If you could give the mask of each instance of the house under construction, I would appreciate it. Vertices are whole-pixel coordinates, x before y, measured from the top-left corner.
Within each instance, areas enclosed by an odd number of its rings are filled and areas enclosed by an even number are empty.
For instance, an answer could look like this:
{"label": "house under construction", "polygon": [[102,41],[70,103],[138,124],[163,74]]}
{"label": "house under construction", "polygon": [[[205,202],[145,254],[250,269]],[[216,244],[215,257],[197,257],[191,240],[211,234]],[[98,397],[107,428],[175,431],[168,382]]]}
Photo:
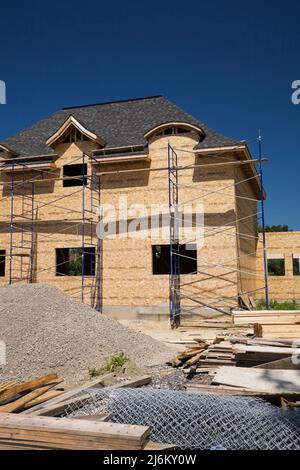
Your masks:
{"label": "house under construction", "polygon": [[[171,314],[171,323],[178,323],[180,315],[226,313],[239,304],[247,305],[249,298],[264,298],[268,291],[266,237],[258,233],[258,224],[263,218],[262,157],[252,158],[247,143],[224,137],[161,96],[152,97],[62,109],[0,144],[1,193],[0,252],[0,285],[22,282],[41,282],[50,284],[110,315]],[[117,236],[98,237],[96,228],[104,219],[104,209],[111,208],[106,215],[106,227],[113,226]],[[177,223],[181,216],[181,206],[189,206],[191,218],[188,232],[181,231]],[[148,217],[159,204],[158,228],[154,235]],[[300,288],[296,285],[292,294],[300,299]],[[132,211],[123,212],[120,200]],[[299,261],[300,255],[294,254],[294,267]],[[202,206],[203,219],[196,216]],[[198,227],[203,235],[200,241]]]}

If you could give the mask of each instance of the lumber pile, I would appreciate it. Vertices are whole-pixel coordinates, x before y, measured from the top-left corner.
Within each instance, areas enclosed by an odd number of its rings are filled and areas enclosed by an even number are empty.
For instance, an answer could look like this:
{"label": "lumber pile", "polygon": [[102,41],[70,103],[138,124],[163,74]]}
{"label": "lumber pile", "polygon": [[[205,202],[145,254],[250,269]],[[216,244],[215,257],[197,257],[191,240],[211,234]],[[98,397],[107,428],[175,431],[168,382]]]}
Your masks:
{"label": "lumber pile", "polygon": [[252,325],[256,324],[265,325],[300,325],[300,310],[261,310],[241,311],[237,310],[232,312],[232,317],[234,325]]}
{"label": "lumber pile", "polygon": [[179,353],[174,357],[170,363],[174,367],[189,367],[195,364],[199,361],[201,354],[209,346],[206,342],[202,340],[195,339],[191,341],[197,345],[193,346],[190,346],[183,351]]}
{"label": "lumber pile", "polygon": [[[122,424],[88,419],[41,417],[35,417],[2,413],[0,416],[0,449],[33,449],[37,450],[48,449],[91,450],[140,450],[151,447],[149,440],[150,429],[146,426]],[[166,444],[164,448],[168,448]]]}
{"label": "lumber pile", "polygon": [[32,407],[62,395],[63,391],[53,389],[59,385],[64,379],[58,378],[57,374],[48,374],[28,381],[17,384],[16,381],[11,381],[0,385],[0,412],[10,413],[17,412],[28,409]]}
{"label": "lumber pile", "polygon": [[300,358],[300,345],[288,339],[267,339],[251,337],[221,336],[215,338],[214,344],[210,345],[201,353],[197,362],[190,367],[183,369],[187,376],[186,390],[193,393],[234,396],[255,396],[276,404],[280,405],[282,398],[293,401],[300,398],[300,364],[298,365],[292,360],[295,355]]}
{"label": "lumber pile", "polygon": [[294,323],[270,324],[262,324],[258,323],[254,324],[254,331],[255,335],[259,338],[276,338],[283,339],[288,338],[286,339],[295,338],[300,340],[300,320],[298,320],[298,323],[292,322]]}

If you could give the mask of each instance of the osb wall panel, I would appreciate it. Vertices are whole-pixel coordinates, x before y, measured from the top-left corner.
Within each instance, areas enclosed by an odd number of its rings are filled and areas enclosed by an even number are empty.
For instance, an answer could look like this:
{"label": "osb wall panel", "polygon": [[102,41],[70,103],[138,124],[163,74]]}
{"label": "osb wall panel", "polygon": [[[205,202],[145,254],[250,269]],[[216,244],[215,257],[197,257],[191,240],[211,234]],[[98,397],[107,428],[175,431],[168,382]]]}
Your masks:
{"label": "osb wall panel", "polygon": [[256,274],[256,252],[261,249],[261,245],[258,241],[257,222],[257,197],[253,189],[253,181],[247,177],[243,168],[239,166],[235,166],[235,173],[236,214],[237,226],[237,253],[239,273],[238,277],[239,281],[239,290],[244,293],[249,292],[250,295],[254,295],[257,283],[260,289],[264,284],[258,282]]}
{"label": "osb wall panel", "polygon": [[[196,204],[203,203],[205,230],[203,247],[198,247],[198,274],[182,276],[182,284],[186,291],[201,298],[204,303],[218,302],[219,306],[237,294],[236,242],[234,172],[232,167],[191,168],[179,173],[179,198],[181,204],[191,201],[192,211],[200,210]],[[60,145],[56,150],[59,154],[54,173],[48,176],[52,181],[40,181],[35,184],[35,198],[37,209],[35,215],[35,229],[37,233],[36,276],[37,282],[47,282],[79,297],[81,286],[81,277],[59,277],[55,275],[55,248],[81,246],[81,222],[82,192],[81,187],[64,188],[61,180],[55,178],[62,175],[61,167],[65,164],[82,162],[82,150],[91,151],[90,144],[84,142],[79,145]],[[169,276],[153,276],[152,271],[152,244],[168,243],[168,237],[164,238],[159,237],[154,240],[131,239],[103,240],[103,269],[102,273],[103,305],[113,305],[146,306],[167,304],[169,295]],[[167,145],[168,141],[176,148],[181,166],[218,162],[216,157],[196,157],[192,150],[196,142],[195,138],[183,136],[169,136],[151,140],[149,151],[150,162],[106,164],[98,168],[101,172],[138,168],[145,168],[144,172],[114,174],[101,176],[101,203],[117,206],[120,196],[126,196],[128,205],[135,204],[143,204],[149,211],[152,204],[164,204],[168,213],[168,171],[147,171],[148,168],[161,168],[167,166]],[[9,221],[3,217],[0,244],[0,248],[9,248]],[[7,218],[10,213],[10,198],[1,199]],[[90,203],[90,191],[86,189],[85,194],[87,208]],[[194,242],[194,236],[187,237],[180,242]],[[16,214],[20,207],[16,197]],[[202,281],[189,285],[188,283],[195,280]],[[123,218],[117,210],[117,219]],[[93,279],[87,279],[87,283],[93,283]],[[183,302],[190,305],[189,300]]]}
{"label": "osb wall panel", "polygon": [[[300,255],[300,232],[268,232],[266,235],[266,240],[267,254],[270,255],[283,254],[285,259],[285,276],[268,276],[269,292],[269,297],[272,299],[284,300],[293,299],[300,301],[300,276],[293,275],[293,255]],[[261,251],[259,251],[257,259],[257,270],[261,277],[264,273],[263,266],[263,256]],[[260,234],[260,240],[262,243],[262,234]],[[257,298],[263,298],[262,294]]]}

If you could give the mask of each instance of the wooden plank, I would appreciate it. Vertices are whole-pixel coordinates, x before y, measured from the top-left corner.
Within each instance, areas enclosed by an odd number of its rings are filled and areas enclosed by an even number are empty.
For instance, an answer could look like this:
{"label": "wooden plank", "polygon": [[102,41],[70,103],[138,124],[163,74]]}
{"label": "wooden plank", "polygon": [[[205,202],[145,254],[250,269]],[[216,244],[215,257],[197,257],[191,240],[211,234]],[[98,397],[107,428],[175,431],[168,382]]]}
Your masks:
{"label": "wooden plank", "polygon": [[270,339],[256,338],[236,337],[231,337],[229,341],[233,344],[238,344],[253,345],[260,346],[258,345],[265,346],[287,347],[289,347],[293,345],[293,341],[286,339]]}
{"label": "wooden plank", "polygon": [[62,391],[54,390],[49,390],[49,391],[34,399],[27,403],[26,403],[22,409],[27,409],[39,404],[43,403],[61,395],[65,392]]}
{"label": "wooden plank", "polygon": [[112,385],[111,388],[137,388],[142,386],[147,385],[151,382],[151,375],[145,375],[139,377]]}
{"label": "wooden plank", "polygon": [[50,385],[44,386],[36,389],[19,398],[14,401],[4,405],[0,406],[0,412],[5,412],[9,413],[17,410],[21,408],[26,404],[35,399],[63,381],[65,379],[58,379],[55,381]]}
{"label": "wooden plank", "polygon": [[293,357],[288,357],[286,358],[277,360],[257,365],[252,368],[271,369],[275,369],[294,370],[300,370],[300,363],[296,364],[295,360],[293,363],[292,358]]}
{"label": "wooden plank", "polygon": [[149,428],[144,426],[131,425],[115,423],[84,420],[79,420],[71,418],[31,417],[18,414],[0,413],[0,441],[11,439],[16,445],[18,441],[31,443],[39,445],[65,449],[101,449],[105,450],[114,449],[141,449],[147,441],[149,434]]}
{"label": "wooden plank", "polygon": [[[90,395],[81,393],[79,397],[72,397],[68,400],[56,403],[49,404],[50,401],[38,408],[36,410],[35,407],[25,411],[21,413],[25,415],[36,416],[46,416],[55,417],[59,416],[67,410],[71,406],[79,410],[82,407],[87,403],[88,403],[90,399]],[[25,412],[28,411],[28,413]]]}
{"label": "wooden plank", "polygon": [[273,393],[256,391],[242,388],[238,387],[222,386],[201,384],[194,385],[192,383],[186,387],[188,393],[193,393],[213,395],[238,396],[250,396],[260,398],[265,400],[271,403],[279,405],[283,396],[286,399],[293,400],[297,400],[300,398],[300,394],[297,394],[286,392],[284,394],[278,393]]}
{"label": "wooden plank", "polygon": [[277,322],[284,321],[285,318],[287,322],[300,322],[300,311],[252,311],[242,312],[236,311],[238,312],[233,312],[233,322],[236,326],[241,325],[245,325],[257,323],[261,323],[262,324],[272,322]]}
{"label": "wooden plank", "polygon": [[76,416],[76,419],[83,419],[91,421],[108,421],[111,419],[112,415],[111,413],[106,413],[104,414],[84,415],[80,416]]}
{"label": "wooden plank", "polygon": [[218,370],[213,379],[212,383],[225,385],[236,386],[246,388],[251,390],[255,390],[272,393],[282,393],[287,392],[300,393],[300,376],[299,372],[291,370],[269,370],[249,368],[243,368],[239,367],[233,368],[224,366]]}
{"label": "wooden plank", "polygon": [[1,385],[0,388],[0,393],[13,386],[17,383],[16,382],[15,380],[11,381],[10,381]]}
{"label": "wooden plank", "polygon": [[295,408],[300,408],[300,401],[290,401],[282,397],[281,400],[281,404],[282,408],[294,409]]}
{"label": "wooden plank", "polygon": [[152,441],[148,441],[145,445],[142,450],[151,451],[171,450],[177,449],[176,448],[176,446],[171,444],[154,442]]}
{"label": "wooden plank", "polygon": [[[79,394],[86,389],[89,388],[101,385],[104,381],[113,377],[114,373],[108,373],[93,380],[85,383],[66,392],[60,396],[50,400],[47,403],[47,407],[49,407],[58,404],[56,403],[64,402],[73,397]],[[29,410],[26,410],[21,413],[25,414],[31,414],[43,408],[44,410],[45,404],[37,405]]]}
{"label": "wooden plank", "polygon": [[[88,387],[79,387],[69,392],[65,393],[56,399],[51,400],[47,402],[43,405],[39,405],[23,412],[23,414],[29,414],[32,416],[57,416],[61,414],[66,410],[69,405],[76,406],[80,407],[90,400],[90,396],[87,394],[83,394],[84,390],[91,387],[90,382]],[[118,383],[111,386],[111,388],[134,388],[149,384],[151,381],[151,375],[145,375],[134,379]],[[102,380],[106,377],[108,376],[103,376]],[[110,377],[113,374],[109,374]],[[77,398],[75,397],[80,394]]]}
{"label": "wooden plank", "polygon": [[240,345],[237,345],[233,346],[233,352],[237,353],[238,352],[255,352],[264,353],[283,354],[287,354],[291,355],[299,353],[299,348],[286,347],[266,346],[256,346]]}
{"label": "wooden plank", "polygon": [[194,356],[190,359],[186,361],[185,366],[189,367],[195,364],[200,360],[201,355],[200,353],[195,356]]}
{"label": "wooden plank", "polygon": [[49,374],[44,376],[40,377],[34,379],[14,386],[0,393],[0,401],[2,401],[12,397],[18,394],[46,384],[48,384],[53,381],[57,380],[58,377],[57,374]]}
{"label": "wooden plank", "polygon": [[300,325],[292,324],[283,324],[279,325],[275,324],[275,325],[271,324],[265,325],[266,324],[254,323],[254,332],[257,337],[262,338],[269,338],[276,337],[280,339],[283,338],[290,338],[300,339]]}

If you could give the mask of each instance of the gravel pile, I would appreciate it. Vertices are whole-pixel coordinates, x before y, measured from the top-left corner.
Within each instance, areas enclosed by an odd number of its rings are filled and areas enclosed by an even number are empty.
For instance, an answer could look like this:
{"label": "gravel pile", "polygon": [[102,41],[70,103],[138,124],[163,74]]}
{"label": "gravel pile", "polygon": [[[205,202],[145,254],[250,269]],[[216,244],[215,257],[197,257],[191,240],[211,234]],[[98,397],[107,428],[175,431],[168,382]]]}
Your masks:
{"label": "gravel pile", "polygon": [[72,384],[87,378],[88,367],[100,367],[110,355],[124,352],[138,367],[152,366],[162,364],[172,356],[172,350],[165,345],[148,336],[130,329],[116,321],[100,314],[88,306],[84,305],[73,299],[54,287],[44,284],[32,284],[0,287],[0,339],[6,343],[7,364],[0,369],[0,382],[11,379],[26,380],[52,371],[57,373],[65,379],[66,383]]}

